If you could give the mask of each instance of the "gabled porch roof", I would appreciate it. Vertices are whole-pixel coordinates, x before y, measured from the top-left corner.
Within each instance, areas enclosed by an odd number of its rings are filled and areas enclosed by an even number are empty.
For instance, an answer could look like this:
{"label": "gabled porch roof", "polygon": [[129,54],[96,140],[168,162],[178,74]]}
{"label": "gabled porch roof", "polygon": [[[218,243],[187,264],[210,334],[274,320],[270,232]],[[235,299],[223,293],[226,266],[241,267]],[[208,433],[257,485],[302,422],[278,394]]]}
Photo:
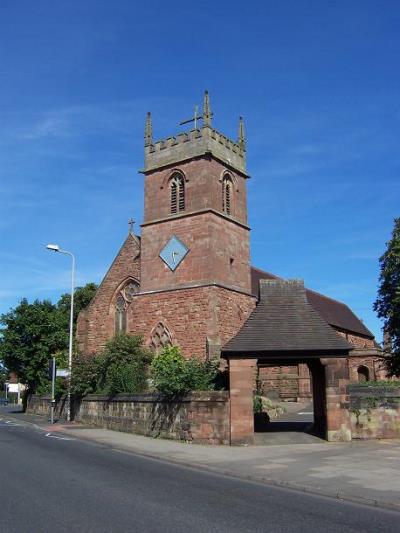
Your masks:
{"label": "gabled porch roof", "polygon": [[231,339],[222,349],[222,356],[227,358],[238,357],[267,357],[273,359],[284,358],[346,356],[353,347],[329,325],[311,305],[308,301],[303,280],[269,280],[261,279],[260,284],[260,301],[236,336]]}

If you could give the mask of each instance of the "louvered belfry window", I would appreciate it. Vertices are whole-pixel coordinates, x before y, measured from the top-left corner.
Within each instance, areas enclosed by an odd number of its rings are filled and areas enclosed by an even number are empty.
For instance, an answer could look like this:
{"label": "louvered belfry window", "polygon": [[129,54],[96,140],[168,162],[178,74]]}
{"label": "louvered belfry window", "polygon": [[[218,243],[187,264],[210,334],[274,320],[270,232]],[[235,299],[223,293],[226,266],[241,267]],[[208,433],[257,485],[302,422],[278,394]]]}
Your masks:
{"label": "louvered belfry window", "polygon": [[171,179],[170,183],[171,197],[171,214],[176,214],[185,210],[185,188],[184,177],[180,174],[175,174]]}
{"label": "louvered belfry window", "polygon": [[223,177],[222,188],[222,206],[223,210],[227,215],[231,215],[232,199],[232,191],[233,189],[231,177],[227,175]]}

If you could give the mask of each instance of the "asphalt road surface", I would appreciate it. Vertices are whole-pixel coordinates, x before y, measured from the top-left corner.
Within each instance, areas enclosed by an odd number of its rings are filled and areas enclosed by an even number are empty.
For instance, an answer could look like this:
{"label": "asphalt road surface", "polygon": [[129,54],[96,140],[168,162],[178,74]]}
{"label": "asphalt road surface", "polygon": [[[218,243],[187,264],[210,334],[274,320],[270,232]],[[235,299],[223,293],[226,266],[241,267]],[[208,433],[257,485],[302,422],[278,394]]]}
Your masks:
{"label": "asphalt road surface", "polygon": [[78,439],[66,439],[59,433],[52,434],[10,418],[5,410],[0,409],[0,469],[1,481],[0,504],[0,531],[9,533],[62,532],[172,532],[176,533],[185,532],[341,532],[398,532],[400,528],[400,513],[358,505],[244,481],[137,456]]}

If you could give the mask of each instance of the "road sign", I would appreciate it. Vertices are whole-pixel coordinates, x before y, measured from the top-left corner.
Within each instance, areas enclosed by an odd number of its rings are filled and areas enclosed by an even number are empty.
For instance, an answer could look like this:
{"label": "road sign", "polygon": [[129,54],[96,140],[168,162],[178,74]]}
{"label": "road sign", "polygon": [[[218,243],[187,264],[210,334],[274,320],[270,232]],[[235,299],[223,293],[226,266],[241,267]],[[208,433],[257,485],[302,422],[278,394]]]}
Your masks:
{"label": "road sign", "polygon": [[68,378],[70,374],[68,369],[57,369],[56,372],[56,377],[61,377]]}

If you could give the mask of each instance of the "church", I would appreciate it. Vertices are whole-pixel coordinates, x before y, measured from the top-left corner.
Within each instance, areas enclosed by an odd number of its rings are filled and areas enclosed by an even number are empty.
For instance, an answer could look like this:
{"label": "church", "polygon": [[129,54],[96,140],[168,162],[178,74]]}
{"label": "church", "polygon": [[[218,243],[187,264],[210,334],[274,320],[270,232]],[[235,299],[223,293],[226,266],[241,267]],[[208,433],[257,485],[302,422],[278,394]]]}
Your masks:
{"label": "church", "polygon": [[134,234],[132,223],[128,235],[105,276],[88,308],[81,312],[78,319],[77,336],[79,352],[89,355],[98,352],[110,337],[121,331],[142,335],[147,346],[157,351],[168,345],[179,345],[185,357],[222,358],[229,360],[239,354],[256,361],[256,370],[263,392],[290,401],[305,401],[312,396],[313,384],[312,367],[308,358],[335,354],[342,359],[348,381],[379,380],[385,377],[381,352],[372,334],[355,314],[345,304],[304,287],[301,281],[285,281],[276,275],[250,265],[250,230],[248,223],[246,188],[249,177],[246,170],[246,143],[243,121],[240,117],[237,140],[230,139],[214,128],[209,96],[206,90],[204,97],[202,115],[195,118],[194,129],[156,142],[153,138],[151,115],[147,114],[144,138],[144,215],[140,236]]}

